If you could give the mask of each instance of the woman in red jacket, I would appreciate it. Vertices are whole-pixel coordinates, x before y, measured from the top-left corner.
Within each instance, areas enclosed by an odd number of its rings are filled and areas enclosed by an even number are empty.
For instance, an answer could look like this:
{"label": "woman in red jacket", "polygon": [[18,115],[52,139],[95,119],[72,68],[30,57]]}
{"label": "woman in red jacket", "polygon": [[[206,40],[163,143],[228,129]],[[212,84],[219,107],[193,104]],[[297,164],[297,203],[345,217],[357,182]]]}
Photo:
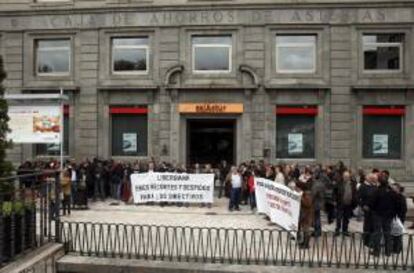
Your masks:
{"label": "woman in red jacket", "polygon": [[255,190],[254,172],[249,170],[248,169],[247,178],[247,185],[249,193],[249,200],[252,212],[256,207]]}

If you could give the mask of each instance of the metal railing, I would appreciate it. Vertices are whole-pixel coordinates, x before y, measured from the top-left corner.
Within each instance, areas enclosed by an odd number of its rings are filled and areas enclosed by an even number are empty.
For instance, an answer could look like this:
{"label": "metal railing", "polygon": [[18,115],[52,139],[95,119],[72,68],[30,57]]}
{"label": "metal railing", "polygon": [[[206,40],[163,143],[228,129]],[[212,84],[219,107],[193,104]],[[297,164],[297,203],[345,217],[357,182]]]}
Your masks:
{"label": "metal railing", "polygon": [[302,248],[296,239],[287,231],[267,229],[260,230],[252,229],[240,229],[189,227],[138,225],[99,223],[75,222],[61,222],[61,239],[65,244],[66,252],[87,256],[185,262],[268,265],[350,268],[398,269],[414,270],[414,248],[413,235],[402,235],[402,249],[397,253],[393,253],[389,256],[385,255],[383,244],[379,256],[372,255],[370,248],[365,246],[363,242],[363,233],[352,233],[348,236],[335,236],[334,233],[324,232],[320,237],[310,239],[308,248]]}
{"label": "metal railing", "polygon": [[59,212],[60,210],[60,187],[59,172],[53,170],[13,176],[12,177],[0,178],[1,185],[6,188],[0,194],[0,266],[14,259],[21,254],[37,248],[49,242],[58,241],[60,220]]}

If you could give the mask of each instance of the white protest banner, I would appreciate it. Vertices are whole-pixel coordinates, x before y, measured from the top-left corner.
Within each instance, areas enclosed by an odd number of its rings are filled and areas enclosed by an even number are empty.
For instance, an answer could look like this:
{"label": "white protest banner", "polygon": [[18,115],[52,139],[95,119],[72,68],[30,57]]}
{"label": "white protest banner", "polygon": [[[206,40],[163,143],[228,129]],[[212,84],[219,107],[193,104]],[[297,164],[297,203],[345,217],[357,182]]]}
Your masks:
{"label": "white protest banner", "polygon": [[255,191],[257,207],[258,212],[266,214],[270,219],[274,223],[289,231],[297,231],[298,229],[300,211],[301,193],[294,191],[287,187],[267,179],[255,177]]}
{"label": "white protest banner", "polygon": [[171,202],[194,203],[213,203],[214,181],[214,174],[198,174],[176,173],[164,173],[150,172],[152,173],[132,174],[131,176],[132,190],[134,199],[134,203],[159,202]]}
{"label": "white protest banner", "polygon": [[8,116],[10,117],[9,126],[12,131],[7,134],[7,138],[15,143],[60,143],[60,117],[61,113],[59,105],[53,106],[41,106],[9,106]]}

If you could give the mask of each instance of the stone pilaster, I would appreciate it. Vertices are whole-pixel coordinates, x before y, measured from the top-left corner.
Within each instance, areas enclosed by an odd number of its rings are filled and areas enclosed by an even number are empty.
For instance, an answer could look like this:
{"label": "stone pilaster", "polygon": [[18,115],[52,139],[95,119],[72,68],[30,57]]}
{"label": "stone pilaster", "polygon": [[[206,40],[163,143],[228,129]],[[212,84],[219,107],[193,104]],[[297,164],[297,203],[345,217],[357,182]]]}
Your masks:
{"label": "stone pilaster", "polygon": [[330,59],[331,75],[330,118],[331,131],[330,132],[330,148],[331,162],[342,160],[345,164],[350,165],[351,161],[350,151],[355,142],[351,139],[352,121],[352,114],[350,105],[351,97],[351,61],[351,31],[350,27],[332,27],[330,33]]}
{"label": "stone pilaster", "polygon": [[[97,86],[99,55],[99,36],[98,31],[84,31],[80,33],[79,45],[75,45],[80,47],[80,64],[79,71],[74,71],[79,74],[80,88],[80,92],[77,103],[74,116],[75,128],[75,135],[76,149],[75,154],[78,159],[81,159],[87,157],[91,158],[98,155],[98,95],[96,86]],[[106,114],[104,117],[107,118]]]}

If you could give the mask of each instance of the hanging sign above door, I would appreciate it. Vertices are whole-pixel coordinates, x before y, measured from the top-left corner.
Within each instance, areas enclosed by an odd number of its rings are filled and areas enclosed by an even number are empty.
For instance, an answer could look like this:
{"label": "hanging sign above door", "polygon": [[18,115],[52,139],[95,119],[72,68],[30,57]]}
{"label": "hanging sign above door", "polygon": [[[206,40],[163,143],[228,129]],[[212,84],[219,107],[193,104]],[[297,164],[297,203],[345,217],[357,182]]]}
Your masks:
{"label": "hanging sign above door", "polygon": [[182,103],[180,104],[179,105],[179,112],[181,113],[216,114],[239,114],[243,113],[244,107],[243,109],[243,104],[239,103]]}

